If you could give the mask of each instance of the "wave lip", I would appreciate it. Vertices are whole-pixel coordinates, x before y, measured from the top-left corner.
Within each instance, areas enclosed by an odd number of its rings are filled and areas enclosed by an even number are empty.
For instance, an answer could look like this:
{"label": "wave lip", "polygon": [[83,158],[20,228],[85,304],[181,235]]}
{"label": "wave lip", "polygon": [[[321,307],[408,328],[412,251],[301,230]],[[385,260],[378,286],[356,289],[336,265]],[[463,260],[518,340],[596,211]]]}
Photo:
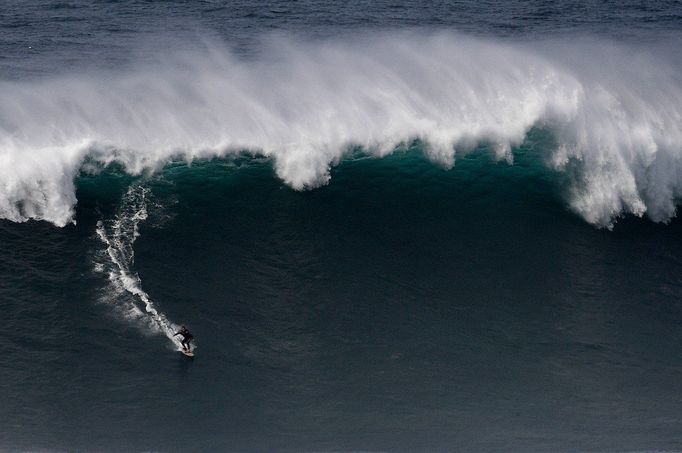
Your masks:
{"label": "wave lip", "polygon": [[133,174],[160,168],[172,158],[194,159],[218,157],[245,151],[271,158],[278,176],[297,191],[328,183],[329,169],[354,147],[381,158],[415,138],[427,144],[426,155],[439,165],[454,166],[456,157],[482,143],[491,145],[497,159],[513,162],[513,151],[534,125],[550,129],[556,138],[556,147],[542,151],[549,167],[571,174],[570,207],[590,223],[608,227],[618,216],[629,213],[662,222],[674,215],[682,183],[682,86],[676,71],[680,69],[664,47],[651,54],[630,46],[583,40],[575,43],[504,43],[445,33],[427,35],[386,33],[312,44],[281,37],[264,45],[257,59],[241,60],[219,45],[210,45],[192,54],[173,55],[124,73],[63,77],[41,82],[0,82],[0,217],[16,221],[43,219],[61,226],[72,221],[76,201],[73,181],[86,158],[105,164],[117,162]]}

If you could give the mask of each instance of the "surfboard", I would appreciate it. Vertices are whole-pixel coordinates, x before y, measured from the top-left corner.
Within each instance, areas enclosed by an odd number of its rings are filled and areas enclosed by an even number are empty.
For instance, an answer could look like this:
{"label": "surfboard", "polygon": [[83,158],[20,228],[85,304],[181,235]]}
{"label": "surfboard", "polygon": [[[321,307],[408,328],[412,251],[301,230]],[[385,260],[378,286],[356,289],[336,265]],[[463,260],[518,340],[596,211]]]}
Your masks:
{"label": "surfboard", "polygon": [[181,351],[185,356],[190,357],[194,357],[194,353],[190,351],[182,350]]}

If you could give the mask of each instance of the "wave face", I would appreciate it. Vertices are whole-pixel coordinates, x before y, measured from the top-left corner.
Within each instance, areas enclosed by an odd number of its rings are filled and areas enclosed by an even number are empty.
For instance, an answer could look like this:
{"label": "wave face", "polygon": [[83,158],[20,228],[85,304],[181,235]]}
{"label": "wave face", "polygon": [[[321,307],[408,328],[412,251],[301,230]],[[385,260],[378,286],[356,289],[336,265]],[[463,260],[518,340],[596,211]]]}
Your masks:
{"label": "wave face", "polygon": [[117,162],[132,174],[157,170],[175,158],[191,161],[246,152],[271,159],[277,175],[295,190],[328,184],[331,167],[355,148],[374,157],[384,157],[416,139],[424,142],[427,158],[440,165],[453,166],[457,157],[482,144],[489,145],[498,159],[513,163],[514,151],[534,126],[551,131],[555,144],[539,151],[547,166],[570,176],[569,206],[591,224],[609,226],[622,214],[647,215],[655,221],[665,221],[675,215],[675,201],[682,190],[682,84],[678,75],[681,66],[666,43],[635,46],[582,40],[571,44],[502,42],[448,34],[385,33],[311,43],[280,36],[268,40],[253,59],[239,58],[221,44],[206,44],[199,50],[167,55],[115,73],[89,73],[25,82],[0,81],[0,217],[14,221],[45,220],[61,226],[73,221],[76,201],[74,180],[80,172]]}

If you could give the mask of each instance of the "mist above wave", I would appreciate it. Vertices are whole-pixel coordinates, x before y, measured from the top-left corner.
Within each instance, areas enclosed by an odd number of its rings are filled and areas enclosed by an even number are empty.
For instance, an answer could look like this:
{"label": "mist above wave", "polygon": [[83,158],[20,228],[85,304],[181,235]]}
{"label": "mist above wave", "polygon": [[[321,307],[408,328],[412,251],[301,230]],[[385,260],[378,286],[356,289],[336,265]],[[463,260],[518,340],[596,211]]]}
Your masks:
{"label": "mist above wave", "polygon": [[415,32],[375,34],[310,43],[281,36],[266,40],[255,59],[238,58],[220,43],[205,44],[195,51],[159,56],[155,62],[140,62],[135,68],[112,73],[88,73],[27,82],[0,82],[0,217],[16,221],[43,219],[62,226],[72,221],[76,201],[74,180],[86,159],[108,164],[116,161],[133,174],[160,168],[172,158],[191,160],[247,151],[271,158],[278,176],[295,189],[312,188],[329,182],[329,169],[353,147],[360,147],[368,154],[381,157],[414,138],[424,141],[428,158],[444,166],[454,165],[456,157],[482,143],[490,144],[497,158],[513,162],[512,148],[521,143],[531,127],[538,125],[552,130],[557,146],[545,151],[547,166],[571,173],[570,206],[590,223],[609,226],[617,216],[628,213],[665,221],[675,214],[675,201],[682,189],[682,84],[677,74],[680,66],[663,45],[644,49],[585,40],[568,43],[524,43],[477,39],[449,33],[421,36]]}

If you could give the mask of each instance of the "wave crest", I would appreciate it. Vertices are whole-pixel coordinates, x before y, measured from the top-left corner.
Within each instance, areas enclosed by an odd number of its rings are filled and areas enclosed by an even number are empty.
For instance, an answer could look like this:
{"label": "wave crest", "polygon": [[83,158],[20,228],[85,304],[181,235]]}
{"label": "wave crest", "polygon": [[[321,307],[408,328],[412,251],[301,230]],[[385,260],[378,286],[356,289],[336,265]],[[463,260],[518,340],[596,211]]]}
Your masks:
{"label": "wave crest", "polygon": [[675,215],[675,201],[682,187],[682,88],[671,53],[659,45],[654,53],[633,47],[584,41],[573,43],[504,43],[444,33],[424,37],[410,33],[375,35],[310,44],[279,36],[263,46],[256,59],[241,59],[219,45],[210,45],[198,52],[173,55],[124,73],[75,75],[39,81],[0,82],[0,217],[16,221],[41,218],[61,226],[72,220],[76,201],[73,181],[86,158],[106,164],[120,162],[131,174],[157,169],[178,156],[189,161],[246,151],[271,158],[278,176],[296,190],[327,184],[330,168],[355,146],[379,158],[392,152],[403,143],[417,138],[426,144],[426,155],[436,163],[452,166],[457,156],[484,142],[491,145],[497,158],[513,162],[513,151],[534,125],[551,129],[557,146],[543,151],[549,167],[575,173],[568,203],[590,223],[607,226],[624,213],[649,216],[658,222]]}

